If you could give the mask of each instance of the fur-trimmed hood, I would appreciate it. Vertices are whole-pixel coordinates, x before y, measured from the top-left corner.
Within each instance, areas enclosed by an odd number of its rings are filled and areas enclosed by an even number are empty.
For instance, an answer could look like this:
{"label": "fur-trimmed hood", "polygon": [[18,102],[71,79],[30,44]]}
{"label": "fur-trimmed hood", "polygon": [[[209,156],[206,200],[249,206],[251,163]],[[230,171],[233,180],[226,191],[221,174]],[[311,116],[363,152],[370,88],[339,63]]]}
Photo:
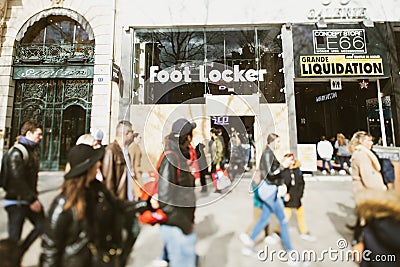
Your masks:
{"label": "fur-trimmed hood", "polygon": [[368,221],[372,219],[380,219],[389,217],[395,220],[400,222],[400,192],[392,190],[387,191],[383,191],[370,189],[362,190],[355,194],[355,199],[357,212],[361,219]]}

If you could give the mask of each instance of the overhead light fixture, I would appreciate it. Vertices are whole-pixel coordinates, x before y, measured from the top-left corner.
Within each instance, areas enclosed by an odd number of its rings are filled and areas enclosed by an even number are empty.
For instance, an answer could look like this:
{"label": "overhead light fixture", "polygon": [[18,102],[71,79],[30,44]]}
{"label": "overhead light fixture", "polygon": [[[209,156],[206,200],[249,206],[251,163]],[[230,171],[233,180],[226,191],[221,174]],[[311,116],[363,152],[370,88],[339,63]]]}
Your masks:
{"label": "overhead light fixture", "polygon": [[364,26],[367,27],[374,27],[374,22],[369,18],[364,18],[363,23]]}
{"label": "overhead light fixture", "polygon": [[320,18],[316,23],[316,25],[318,29],[321,28],[327,28],[327,24],[323,18]]}

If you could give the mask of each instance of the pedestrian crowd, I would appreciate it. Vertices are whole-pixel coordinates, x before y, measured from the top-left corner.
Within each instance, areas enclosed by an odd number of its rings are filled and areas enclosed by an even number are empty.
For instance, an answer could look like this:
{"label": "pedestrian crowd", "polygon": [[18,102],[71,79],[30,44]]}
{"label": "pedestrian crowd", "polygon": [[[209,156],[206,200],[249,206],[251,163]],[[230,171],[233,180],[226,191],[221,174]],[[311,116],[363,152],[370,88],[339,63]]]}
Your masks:
{"label": "pedestrian crowd", "polygon": [[[197,183],[201,188],[201,193],[207,192],[207,178],[212,177],[216,193],[222,193],[220,178],[225,175],[229,183],[250,167],[251,141],[243,142],[235,129],[231,128],[229,142],[225,142],[219,130],[211,127],[209,143],[201,142],[196,146],[192,145],[196,123],[181,118],[173,122],[170,133],[166,136],[151,187],[143,181],[141,134],[135,131],[131,122],[123,120],[117,123],[115,140],[106,146],[102,144],[104,133],[100,130],[80,136],[67,155],[67,163],[60,191],[46,212],[38,197],[39,147],[43,134],[41,125],[32,121],[25,122],[15,143],[3,156],[0,177],[0,184],[6,192],[3,204],[8,216],[8,238],[0,240],[0,255],[6,267],[20,266],[23,255],[37,238],[41,236],[41,251],[39,262],[42,267],[92,266],[109,267],[123,267],[128,265],[130,255],[141,230],[141,223],[160,224],[160,236],[163,243],[162,257],[154,262],[157,266],[186,267],[197,267],[200,259],[196,253],[197,236],[195,229],[196,196],[194,190]],[[354,232],[352,243],[354,250],[370,250],[376,255],[393,253],[400,258],[398,235],[390,234],[400,229],[399,204],[400,195],[394,190],[394,172],[391,163],[379,158],[372,150],[372,136],[360,130],[349,140],[340,132],[332,143],[323,135],[317,145],[317,151],[322,161],[323,174],[327,163],[331,175],[335,173],[331,161],[333,155],[337,156],[340,164],[340,175],[344,170],[344,163],[352,176],[357,219],[354,225],[349,226]],[[242,254],[255,257],[258,236],[262,233],[266,244],[275,244],[280,241],[289,255],[294,249],[288,229],[288,224],[293,212],[296,214],[299,234],[302,239],[312,242],[316,240],[307,227],[302,201],[305,185],[300,161],[291,153],[286,153],[282,159],[277,158],[281,140],[278,134],[272,133],[266,137],[266,146],[261,155],[256,176],[251,183],[253,195],[253,219],[246,232],[239,236],[244,245]],[[34,227],[22,241],[21,236],[25,220],[29,220]],[[272,213],[278,218],[279,225],[271,230],[270,224]],[[377,266],[361,260],[360,266]],[[289,259],[289,263],[295,265],[301,260]]]}

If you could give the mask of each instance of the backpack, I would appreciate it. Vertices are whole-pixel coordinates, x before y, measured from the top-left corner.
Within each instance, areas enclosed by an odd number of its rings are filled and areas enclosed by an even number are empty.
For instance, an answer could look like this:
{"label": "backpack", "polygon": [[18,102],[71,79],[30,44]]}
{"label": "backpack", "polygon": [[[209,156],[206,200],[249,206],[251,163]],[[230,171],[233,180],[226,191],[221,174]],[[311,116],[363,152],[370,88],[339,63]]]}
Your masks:
{"label": "backpack", "polygon": [[0,174],[0,187],[5,188],[3,189],[7,190],[7,169],[6,171],[8,157],[11,150],[15,148],[15,149],[19,150],[22,154],[23,160],[26,165],[29,160],[29,154],[26,148],[21,144],[20,143],[16,143],[7,151],[3,154],[1,165]]}

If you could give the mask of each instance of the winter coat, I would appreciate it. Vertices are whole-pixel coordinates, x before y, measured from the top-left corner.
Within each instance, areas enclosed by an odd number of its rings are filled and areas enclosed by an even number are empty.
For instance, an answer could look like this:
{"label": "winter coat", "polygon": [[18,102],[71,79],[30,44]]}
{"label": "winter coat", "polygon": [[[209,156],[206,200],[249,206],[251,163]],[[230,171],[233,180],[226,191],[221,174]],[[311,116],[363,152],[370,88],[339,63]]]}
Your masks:
{"label": "winter coat", "polygon": [[133,142],[129,145],[128,150],[128,154],[129,152],[131,166],[130,166],[133,176],[134,181],[133,186],[133,188],[135,196],[140,196],[141,194],[141,188],[143,185],[142,173],[143,173],[141,164],[142,158],[142,151],[140,147],[137,143]]}
{"label": "winter coat", "polygon": [[352,166],[353,191],[357,192],[362,189],[369,189],[386,190],[381,173],[381,167],[378,158],[374,155],[372,151],[361,145],[356,146],[351,158]]}
{"label": "winter coat", "polygon": [[[400,193],[392,190],[387,192],[374,190],[368,189],[370,190],[363,190],[355,195],[355,199],[357,208],[357,212],[361,220],[364,225],[362,230],[364,247],[364,251],[368,249],[371,253],[366,254],[371,261],[362,261],[360,265],[362,267],[399,267],[400,251],[400,235],[398,234],[400,230]],[[383,262],[373,261],[377,256],[383,259],[382,255],[388,259],[388,257],[395,257],[395,261],[387,261]]]}
{"label": "winter coat", "polygon": [[126,163],[123,152],[117,141],[115,141],[106,147],[105,152],[103,157],[102,168],[102,173],[104,178],[104,182],[106,186],[114,195],[123,200],[125,200],[128,198],[127,193],[127,185],[126,183],[127,179],[126,175],[127,175]]}
{"label": "winter coat", "polygon": [[161,209],[166,213],[167,219],[164,224],[178,227],[186,234],[191,233],[194,222],[194,217],[196,201],[194,190],[195,183],[194,178],[190,171],[187,161],[190,157],[190,154],[188,148],[184,148],[179,146],[177,137],[170,136],[164,152],[168,151],[172,151],[172,153],[165,154],[158,170],[159,175],[158,186],[158,197]]}
{"label": "winter coat", "polygon": [[317,152],[321,159],[329,160],[332,159],[333,152],[334,152],[332,144],[327,140],[322,141],[322,140],[317,143]]}
{"label": "winter coat", "polygon": [[23,158],[22,152],[18,149],[14,148],[8,153],[5,174],[7,178],[7,187],[5,199],[12,200],[24,200],[28,202],[28,203],[32,203],[36,200],[38,195],[37,188],[39,165],[39,155],[37,150],[37,146],[33,146],[22,144],[28,151],[29,158],[26,164]]}
{"label": "winter coat", "polygon": [[264,179],[270,184],[280,185],[284,183],[284,181],[281,175],[280,176],[280,172],[284,170],[284,168],[280,166],[280,164],[275,155],[272,149],[268,146],[267,146],[261,156],[259,167],[260,171],[260,176],[261,180]]}
{"label": "winter coat", "polygon": [[305,182],[302,173],[300,169],[300,165],[299,161],[295,160],[295,164],[286,169],[281,172],[281,174],[284,179],[285,183],[287,187],[287,190],[290,195],[290,198],[288,202],[284,202],[285,206],[285,207],[296,208],[302,206],[301,199],[303,196]]}

